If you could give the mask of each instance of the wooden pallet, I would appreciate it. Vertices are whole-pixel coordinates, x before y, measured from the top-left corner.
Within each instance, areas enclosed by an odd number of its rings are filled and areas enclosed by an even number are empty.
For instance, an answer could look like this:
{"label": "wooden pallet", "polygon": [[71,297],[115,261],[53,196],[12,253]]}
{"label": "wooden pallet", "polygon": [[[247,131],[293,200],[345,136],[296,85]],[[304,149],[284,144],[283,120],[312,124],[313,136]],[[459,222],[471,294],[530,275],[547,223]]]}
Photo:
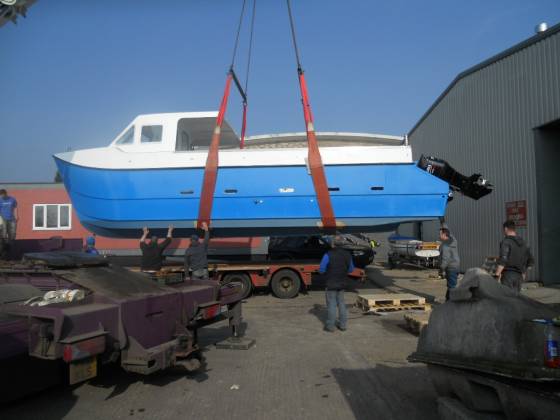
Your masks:
{"label": "wooden pallet", "polygon": [[430,305],[425,303],[425,298],[410,294],[396,294],[382,294],[360,295],[358,296],[356,304],[365,312],[371,312],[375,313],[380,312],[389,312],[407,310],[429,310]]}
{"label": "wooden pallet", "polygon": [[430,314],[429,312],[413,312],[404,314],[404,318],[406,323],[407,329],[416,335],[420,334],[423,328],[424,328],[428,325]]}

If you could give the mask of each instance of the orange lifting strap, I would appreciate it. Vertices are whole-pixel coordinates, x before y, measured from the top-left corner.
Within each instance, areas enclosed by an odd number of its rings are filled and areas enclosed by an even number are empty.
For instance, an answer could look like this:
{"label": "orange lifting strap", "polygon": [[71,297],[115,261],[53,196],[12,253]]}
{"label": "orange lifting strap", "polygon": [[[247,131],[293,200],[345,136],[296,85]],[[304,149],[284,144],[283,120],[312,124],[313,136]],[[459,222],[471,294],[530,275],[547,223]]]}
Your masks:
{"label": "orange lifting strap", "polygon": [[312,178],[314,187],[316,194],[321,216],[322,224],[320,227],[328,231],[335,231],[337,225],[332,206],[323,164],[315,133],[312,114],[309,102],[307,88],[303,71],[299,67],[298,71],[300,87],[306,127],[306,131],[308,147],[308,163]]}
{"label": "orange lifting strap", "polygon": [[213,133],[205,168],[201,194],[199,208],[197,227],[201,228],[203,223],[210,225],[210,219],[217,177],[217,173],[219,161],[218,155],[221,132],[221,128],[227,108],[231,84],[234,74],[231,70],[228,75],[222,100],[216,122],[216,126]]}

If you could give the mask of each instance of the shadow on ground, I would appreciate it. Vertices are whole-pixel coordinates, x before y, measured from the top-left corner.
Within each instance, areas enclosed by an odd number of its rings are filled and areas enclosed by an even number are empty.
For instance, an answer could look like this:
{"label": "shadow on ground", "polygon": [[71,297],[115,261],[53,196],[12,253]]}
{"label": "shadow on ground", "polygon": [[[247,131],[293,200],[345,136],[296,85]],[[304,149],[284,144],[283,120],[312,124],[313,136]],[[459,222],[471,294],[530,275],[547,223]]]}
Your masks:
{"label": "shadow on ground", "polygon": [[[400,293],[409,293],[426,298],[426,301],[430,303],[435,303],[436,297],[435,295],[429,293],[423,292],[417,289],[412,289],[401,286],[397,284],[393,278],[386,276],[382,270],[378,267],[374,266],[368,266],[366,271],[367,277],[370,283],[374,285],[378,288],[390,288],[390,290]],[[421,271],[421,269],[413,268],[412,271]]]}
{"label": "shadow on ground", "polygon": [[[59,385],[54,388],[35,394],[30,395],[24,398],[0,405],[0,418],[4,420],[20,420],[24,418],[35,418],[43,420],[56,419],[61,419],[68,415],[77,402],[78,397],[73,394],[72,390]],[[29,401],[33,401],[33,407],[29,408]],[[43,410],[45,406],[49,406],[48,411]],[[26,415],[21,415],[24,410]]]}
{"label": "shadow on ground", "polygon": [[422,365],[405,365],[401,367],[393,367],[385,365],[378,365],[374,368],[354,370],[348,369],[332,369],[331,371],[339,386],[341,391],[357,420],[376,419],[388,420],[393,419],[438,419],[436,397],[436,392],[428,376],[426,368]]}

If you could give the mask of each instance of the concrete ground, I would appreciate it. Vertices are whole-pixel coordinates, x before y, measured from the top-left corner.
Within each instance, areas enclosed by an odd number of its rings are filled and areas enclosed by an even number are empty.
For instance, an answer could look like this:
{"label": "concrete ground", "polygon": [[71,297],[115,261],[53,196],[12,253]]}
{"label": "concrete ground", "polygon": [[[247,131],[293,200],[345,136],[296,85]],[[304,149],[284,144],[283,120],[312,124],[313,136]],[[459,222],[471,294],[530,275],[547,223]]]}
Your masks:
{"label": "concrete ground", "polygon": [[[126,418],[149,419],[175,419],[180,417],[198,419],[403,419],[438,419],[436,395],[424,365],[407,363],[406,357],[415,350],[417,338],[403,328],[403,312],[395,312],[384,316],[364,315],[351,308],[348,332],[327,333],[322,330],[325,314],[324,292],[316,290],[289,300],[280,300],[266,294],[258,294],[248,299],[244,307],[245,335],[257,340],[257,345],[249,350],[224,350],[214,348],[213,343],[227,337],[228,329],[225,323],[201,330],[200,338],[207,364],[206,371],[191,375],[175,372],[164,372],[149,377],[127,374],[117,368],[107,369],[96,379],[72,388],[55,388],[10,404],[0,410],[0,419],[100,419]],[[414,293],[425,297],[430,301],[441,301],[445,293],[444,281],[437,278],[434,270],[403,269],[387,270],[377,265],[368,267],[368,281],[358,288],[365,293],[386,292]],[[356,301],[356,294],[348,292],[345,299],[349,307]]]}

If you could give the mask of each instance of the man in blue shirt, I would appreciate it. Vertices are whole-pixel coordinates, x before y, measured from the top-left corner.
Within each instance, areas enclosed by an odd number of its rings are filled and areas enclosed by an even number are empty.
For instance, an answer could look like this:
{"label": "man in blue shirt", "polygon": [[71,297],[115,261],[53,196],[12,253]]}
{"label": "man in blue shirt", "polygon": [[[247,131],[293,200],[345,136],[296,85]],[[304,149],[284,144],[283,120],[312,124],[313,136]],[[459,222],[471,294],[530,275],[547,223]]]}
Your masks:
{"label": "man in blue shirt", "polygon": [[14,240],[16,236],[17,214],[17,201],[12,197],[8,195],[6,189],[0,189],[0,215],[4,222],[5,235],[9,241]]}
{"label": "man in blue shirt", "polygon": [[[335,326],[342,331],[345,331],[347,327],[347,311],[344,299],[344,291],[347,285],[348,275],[354,270],[354,266],[351,253],[339,246],[343,243],[343,238],[337,234],[331,248],[323,257],[320,265],[319,272],[325,274],[326,278],[326,301],[328,314],[326,324],[324,329],[328,332],[335,332]],[[337,306],[339,318],[336,323],[336,316]]]}
{"label": "man in blue shirt", "polygon": [[95,236],[88,236],[86,239],[86,244],[84,248],[84,252],[88,254],[95,255],[99,255],[99,253],[95,246]]}

